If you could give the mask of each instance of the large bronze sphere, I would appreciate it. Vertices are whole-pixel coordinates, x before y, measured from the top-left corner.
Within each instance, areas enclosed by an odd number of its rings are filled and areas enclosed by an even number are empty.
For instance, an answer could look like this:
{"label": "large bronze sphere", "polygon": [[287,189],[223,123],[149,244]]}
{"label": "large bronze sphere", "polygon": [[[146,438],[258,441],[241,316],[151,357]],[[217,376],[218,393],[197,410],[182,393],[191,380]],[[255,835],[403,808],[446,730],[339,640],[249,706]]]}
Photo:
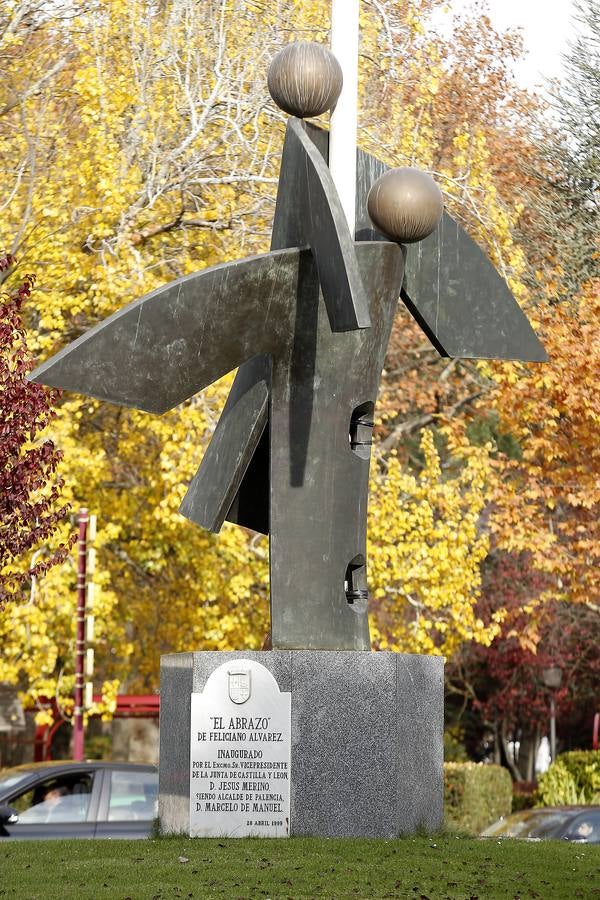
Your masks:
{"label": "large bronze sphere", "polygon": [[330,50],[323,46],[312,42],[296,42],[288,45],[275,56],[268,70],[268,86],[270,94],[276,105],[289,114],[302,118],[317,116],[332,108],[336,104],[342,89],[343,77],[341,68],[337,60]]}
{"label": "large bronze sphere", "polygon": [[430,175],[418,169],[406,167],[389,170],[373,184],[369,193],[367,203],[369,216],[373,222],[383,233],[394,241],[402,243],[413,243],[422,240],[435,230],[443,214],[443,199],[439,187]]}

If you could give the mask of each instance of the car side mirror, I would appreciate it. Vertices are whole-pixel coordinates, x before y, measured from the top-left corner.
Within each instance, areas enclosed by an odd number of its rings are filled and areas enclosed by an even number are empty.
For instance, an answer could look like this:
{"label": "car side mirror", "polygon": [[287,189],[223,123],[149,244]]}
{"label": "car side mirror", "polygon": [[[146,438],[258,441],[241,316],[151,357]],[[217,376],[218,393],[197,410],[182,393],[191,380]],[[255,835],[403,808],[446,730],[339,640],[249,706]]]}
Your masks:
{"label": "car side mirror", "polygon": [[0,825],[4,825],[11,824],[9,825],[17,824],[19,820],[17,810],[10,806],[2,805],[0,808]]}

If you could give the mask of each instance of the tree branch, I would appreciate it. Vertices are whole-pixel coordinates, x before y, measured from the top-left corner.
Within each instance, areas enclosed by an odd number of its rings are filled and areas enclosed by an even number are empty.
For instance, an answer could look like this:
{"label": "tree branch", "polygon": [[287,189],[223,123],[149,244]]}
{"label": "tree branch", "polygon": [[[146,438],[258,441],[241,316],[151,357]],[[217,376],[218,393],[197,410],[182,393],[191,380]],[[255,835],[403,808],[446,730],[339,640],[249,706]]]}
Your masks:
{"label": "tree branch", "polygon": [[402,436],[410,433],[429,424],[442,416],[452,416],[463,407],[473,402],[486,392],[482,389],[465,397],[458,401],[446,410],[439,413],[426,414],[406,422],[401,423],[379,444],[382,450],[389,450],[395,447],[399,442]]}
{"label": "tree branch", "polygon": [[44,84],[64,68],[67,63],[73,56],[73,54],[69,54],[50,68],[47,72],[31,85],[21,94],[16,94],[0,111],[0,118],[8,113],[31,97],[40,92]]}

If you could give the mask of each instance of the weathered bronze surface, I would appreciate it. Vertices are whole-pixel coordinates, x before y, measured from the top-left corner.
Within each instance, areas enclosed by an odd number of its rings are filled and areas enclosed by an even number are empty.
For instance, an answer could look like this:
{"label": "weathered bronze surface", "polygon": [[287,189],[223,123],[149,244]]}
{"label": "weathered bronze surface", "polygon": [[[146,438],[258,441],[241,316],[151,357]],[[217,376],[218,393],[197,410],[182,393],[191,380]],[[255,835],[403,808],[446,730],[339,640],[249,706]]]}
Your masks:
{"label": "weathered bronze surface", "polygon": [[270,94],[276,105],[289,114],[301,118],[318,116],[332,108],[336,103],[342,90],[343,76],[339,63],[333,53],[327,48],[317,43],[300,41],[292,43],[285,47],[274,57],[268,72],[268,85]]}
{"label": "weathered bronze surface", "polygon": [[391,240],[407,244],[418,242],[429,236],[436,228],[441,220],[444,208],[442,195],[440,189],[432,177],[424,171],[409,167],[389,170],[373,184],[368,194],[367,205],[370,218],[377,227]]}
{"label": "weathered bronze surface", "polygon": [[[542,362],[546,355],[527,319],[510,293],[506,284],[477,245],[449,215],[444,213],[440,226],[422,245],[403,247],[406,264],[402,293],[402,299],[441,355],[481,358],[517,358]],[[216,445],[211,444],[205,454],[199,474],[214,486],[210,496],[215,504],[233,480],[239,487],[226,519],[252,528],[268,532],[270,481],[267,440],[258,441],[269,419],[266,401],[255,421],[250,414],[248,407],[239,406],[239,414],[229,414],[228,423],[229,440],[248,451],[247,434],[258,434],[251,455],[252,463],[246,471],[246,461],[239,448],[236,458],[241,460],[239,470],[219,478],[222,457]],[[367,202],[372,185],[387,171],[386,164],[358,149],[356,214],[357,239],[386,241],[383,234],[374,227],[368,215]],[[303,235],[290,212],[296,203],[294,180],[281,177],[273,233],[272,247],[281,247],[302,241]],[[307,123],[304,129],[326,162],[328,157],[328,132]],[[237,395],[256,362],[252,361],[241,368],[234,383],[233,393]],[[294,157],[284,152],[282,173],[295,164]],[[198,523],[210,528],[211,516],[207,517]],[[467,353],[456,353],[458,339]],[[464,277],[466,267],[471,271],[468,279]],[[459,321],[455,326],[453,316]]]}
{"label": "weathered bronze surface", "polygon": [[[547,357],[527,318],[512,295],[506,283],[480,248],[448,213],[444,212],[438,228],[420,243],[405,246],[405,276],[401,298],[441,355],[452,357],[517,360],[537,362],[545,361]],[[388,170],[384,163],[358,149],[357,159],[356,240],[388,240],[374,226],[368,214],[367,200],[371,185]],[[309,136],[316,135],[321,147],[325,146],[324,132],[309,125]]]}
{"label": "weathered bronze surface", "polygon": [[256,354],[273,354],[287,339],[287,334],[292,326],[291,307],[298,289],[299,249],[293,249],[252,257],[238,262],[221,265],[178,279],[132,303],[99,324],[35,370],[31,380],[153,413],[165,413]]}
{"label": "weathered bronze surface", "polygon": [[369,305],[358,269],[353,241],[327,165],[321,154],[309,138],[304,125],[297,119],[289,119],[282,159],[282,167],[273,226],[271,250],[309,245],[314,256],[332,331],[346,331],[370,326]]}
{"label": "weathered bronze surface", "polygon": [[293,337],[286,356],[274,359],[271,392],[270,574],[273,647],[333,649],[370,649],[366,597],[352,599],[346,595],[357,587],[366,590],[366,523],[369,459],[350,447],[351,422],[356,409],[368,403],[373,408],[403,274],[403,257],[396,244],[368,243],[356,247],[364,283],[370,286],[372,328],[339,334],[332,332],[319,294],[316,273],[308,258],[301,280],[304,292],[298,296]]}
{"label": "weathered bronze surface", "polygon": [[366,554],[366,514],[371,431],[378,384],[399,293],[441,354],[541,360],[546,356],[528,322],[502,280],[474,242],[446,213],[434,233],[417,245],[403,246],[387,241],[368,220],[367,197],[372,183],[387,170],[378,160],[358,151],[357,244],[351,239],[327,165],[328,133],[291,119],[288,125],[270,254],[215,267],[178,280],[125,307],[35,370],[32,380],[157,413],[172,408],[236,366],[240,367],[215,435],[180,508],[184,516],[216,532],[226,518],[270,535],[272,646],[279,648],[368,649]]}

